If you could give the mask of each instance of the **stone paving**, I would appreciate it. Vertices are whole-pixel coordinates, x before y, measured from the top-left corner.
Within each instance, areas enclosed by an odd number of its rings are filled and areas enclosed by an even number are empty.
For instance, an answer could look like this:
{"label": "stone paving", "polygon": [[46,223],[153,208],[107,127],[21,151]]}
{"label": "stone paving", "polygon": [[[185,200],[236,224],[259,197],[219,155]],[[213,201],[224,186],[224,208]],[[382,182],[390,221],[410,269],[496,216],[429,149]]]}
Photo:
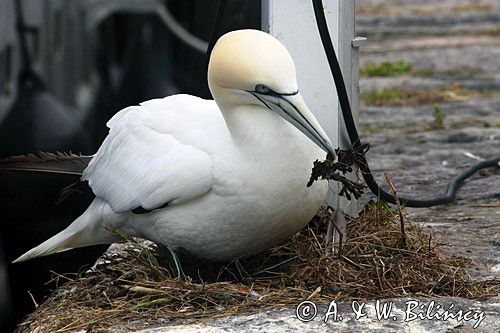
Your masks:
{"label": "stone paving", "polygon": [[[421,34],[416,38],[410,35],[399,34],[396,39],[387,37],[382,41],[376,39],[371,43],[383,44],[363,49],[361,64],[403,60],[417,70],[432,69],[432,74],[427,77],[407,75],[398,77],[376,78],[363,78],[361,82],[361,92],[384,88],[433,91],[454,86],[487,93],[456,101],[437,103],[445,116],[443,129],[432,129],[434,104],[394,106],[380,106],[362,105],[360,121],[363,140],[371,143],[373,147],[367,156],[379,182],[384,182],[384,171],[391,176],[401,195],[420,198],[433,197],[444,192],[447,183],[457,172],[477,161],[466,155],[487,158],[500,154],[500,38],[485,35],[464,11],[457,18],[452,14],[432,16],[430,20],[443,21],[450,17],[458,19],[471,35],[465,38],[455,34],[454,26],[438,25],[426,29],[434,29],[432,36]],[[484,171],[470,179],[459,192],[456,202],[448,205],[425,209],[408,209],[414,219],[433,229],[452,252],[471,257],[484,266],[475,273],[481,276],[500,276],[500,249],[499,245],[500,225],[500,173],[498,169]],[[500,2],[481,2],[496,7],[496,11],[479,12],[471,11],[470,16],[488,15],[496,28],[500,28]],[[373,18],[361,16],[365,30],[376,29]],[[479,1],[444,1],[439,5],[466,4],[479,5]],[[398,28],[404,21],[393,17],[389,21]],[[366,1],[373,4],[380,4],[382,1]]]}

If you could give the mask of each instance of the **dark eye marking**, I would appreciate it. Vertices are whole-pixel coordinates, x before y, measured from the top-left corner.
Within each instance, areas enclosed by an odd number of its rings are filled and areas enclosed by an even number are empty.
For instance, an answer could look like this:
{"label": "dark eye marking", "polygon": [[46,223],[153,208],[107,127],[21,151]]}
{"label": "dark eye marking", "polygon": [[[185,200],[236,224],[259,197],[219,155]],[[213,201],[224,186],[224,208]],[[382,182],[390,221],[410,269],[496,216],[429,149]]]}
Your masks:
{"label": "dark eye marking", "polygon": [[268,95],[278,97],[289,96],[293,96],[299,93],[297,91],[290,93],[279,93],[271,89],[265,85],[261,84],[257,84],[253,92],[263,95]]}
{"label": "dark eye marking", "polygon": [[255,86],[255,92],[263,94],[267,94],[271,92],[272,90],[266,86],[262,84],[259,84]]}

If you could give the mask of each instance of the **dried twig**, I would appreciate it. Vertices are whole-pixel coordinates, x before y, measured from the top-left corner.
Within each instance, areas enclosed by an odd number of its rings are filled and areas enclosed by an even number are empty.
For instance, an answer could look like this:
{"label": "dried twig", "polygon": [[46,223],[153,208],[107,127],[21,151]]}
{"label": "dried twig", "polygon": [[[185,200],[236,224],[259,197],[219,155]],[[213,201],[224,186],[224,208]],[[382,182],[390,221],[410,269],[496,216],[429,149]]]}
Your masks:
{"label": "dried twig", "polygon": [[432,234],[429,234],[428,247],[428,256],[430,259],[431,255],[431,246]]}
{"label": "dried twig", "polygon": [[339,236],[338,245],[338,252],[337,254],[339,258],[342,256],[343,242],[343,238],[344,238],[342,230],[338,227],[336,223],[333,220],[333,226],[336,230]]}
{"label": "dried twig", "polygon": [[402,206],[401,206],[397,192],[390,178],[387,173],[384,173],[387,182],[389,186],[390,187],[396,202],[399,216],[400,217],[400,221],[401,237],[403,246],[406,246],[406,238],[404,221],[404,217],[402,211]]}
{"label": "dried twig", "polygon": [[329,217],[328,220],[328,225],[327,229],[325,247],[326,252],[327,256],[330,252],[333,252],[334,238],[334,234],[333,230],[336,222],[335,223],[334,214],[335,210],[331,206],[327,206],[327,208],[326,209]]}
{"label": "dried twig", "polygon": [[322,289],[321,286],[317,288],[316,287],[315,291],[312,292],[306,299],[306,300],[310,300],[314,298],[316,295],[320,293]]}
{"label": "dried twig", "polygon": [[35,309],[39,307],[39,305],[36,301],[33,295],[29,289],[28,291],[27,291],[30,296],[33,303],[35,307]]}

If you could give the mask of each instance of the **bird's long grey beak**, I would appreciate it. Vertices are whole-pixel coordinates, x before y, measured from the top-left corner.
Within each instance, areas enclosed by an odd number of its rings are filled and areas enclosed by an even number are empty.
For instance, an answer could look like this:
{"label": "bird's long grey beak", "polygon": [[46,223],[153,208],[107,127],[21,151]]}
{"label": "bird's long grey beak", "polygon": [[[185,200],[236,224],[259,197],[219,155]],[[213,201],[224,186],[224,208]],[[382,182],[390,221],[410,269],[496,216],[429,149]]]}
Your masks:
{"label": "bird's long grey beak", "polygon": [[299,130],[326,152],[334,154],[334,150],[330,140],[314,116],[308,108],[299,92],[288,94],[282,94],[272,91],[268,93],[250,92],[267,107],[275,111]]}

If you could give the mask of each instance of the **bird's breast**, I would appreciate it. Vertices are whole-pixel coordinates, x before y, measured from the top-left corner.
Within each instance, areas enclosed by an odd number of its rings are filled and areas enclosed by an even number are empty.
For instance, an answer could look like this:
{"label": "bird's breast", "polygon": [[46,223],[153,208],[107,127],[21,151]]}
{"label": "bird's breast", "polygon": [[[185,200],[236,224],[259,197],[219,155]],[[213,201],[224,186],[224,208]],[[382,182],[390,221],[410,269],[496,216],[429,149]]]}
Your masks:
{"label": "bird's breast", "polygon": [[226,161],[232,160],[232,166],[215,177],[221,181],[216,181],[214,189],[226,202],[227,207],[231,207],[234,220],[230,223],[244,233],[255,243],[255,239],[261,240],[268,243],[291,236],[303,227],[315,214],[323,203],[329,186],[326,181],[315,182],[311,187],[307,187],[314,161],[318,159],[323,159],[325,154],[300,132],[293,141],[276,139],[274,143],[263,146],[258,150],[240,152],[229,157]]}
{"label": "bird's breast", "polygon": [[293,235],[306,225],[319,209],[324,201],[328,187],[327,181],[315,182],[312,187],[307,187],[313,164],[316,159],[323,159],[325,154],[303,134],[294,129],[295,132],[278,134],[261,145],[252,145],[242,148],[237,146],[219,151],[224,153],[213,154],[213,187],[207,194],[191,202],[169,208],[154,217],[154,227],[149,230],[148,237],[156,241],[182,247],[195,255],[214,260],[228,260],[257,253],[280,241]]}

